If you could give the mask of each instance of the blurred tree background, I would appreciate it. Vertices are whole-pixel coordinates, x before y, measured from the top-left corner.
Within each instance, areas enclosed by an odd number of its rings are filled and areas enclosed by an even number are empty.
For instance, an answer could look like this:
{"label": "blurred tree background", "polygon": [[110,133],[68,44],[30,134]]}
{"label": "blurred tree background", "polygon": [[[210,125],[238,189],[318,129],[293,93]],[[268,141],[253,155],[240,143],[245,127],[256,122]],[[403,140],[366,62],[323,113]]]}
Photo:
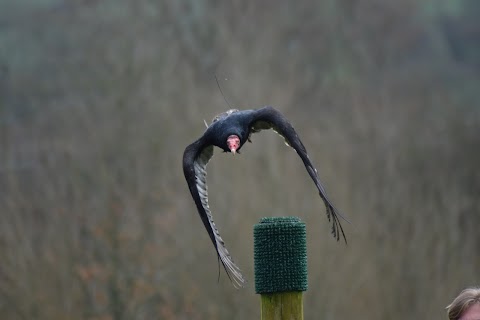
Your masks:
{"label": "blurred tree background", "polygon": [[[150,319],[259,319],[259,297],[254,294],[252,227],[262,216],[297,215],[308,223],[309,289],[305,297],[305,319],[446,319],[444,308],[462,288],[479,284],[480,253],[480,2],[476,0],[404,0],[242,1],[188,0],[20,0],[0,2],[0,319],[86,319],[95,320]],[[246,289],[235,290],[218,266],[216,255],[191,199],[181,169],[182,150],[204,132],[204,121],[229,108],[216,86],[215,73],[230,105],[244,109],[274,104],[294,123],[319,171],[331,198],[353,223],[344,225],[350,245],[334,242],[324,213],[325,209],[299,159],[274,133],[257,134],[238,158],[217,152],[209,167],[211,208],[229,250],[251,283]]]}

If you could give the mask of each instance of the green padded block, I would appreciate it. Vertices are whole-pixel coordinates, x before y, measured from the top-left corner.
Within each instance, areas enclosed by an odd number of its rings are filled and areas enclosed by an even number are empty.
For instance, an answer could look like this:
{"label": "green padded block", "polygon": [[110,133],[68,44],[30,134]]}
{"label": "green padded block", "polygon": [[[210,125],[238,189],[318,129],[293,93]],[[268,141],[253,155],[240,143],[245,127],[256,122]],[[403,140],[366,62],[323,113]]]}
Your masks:
{"label": "green padded block", "polygon": [[255,285],[256,293],[260,294],[267,293],[273,293],[291,291],[306,291],[308,286],[307,277],[306,226],[298,217],[268,217],[261,219],[260,223],[254,226],[254,255]]}

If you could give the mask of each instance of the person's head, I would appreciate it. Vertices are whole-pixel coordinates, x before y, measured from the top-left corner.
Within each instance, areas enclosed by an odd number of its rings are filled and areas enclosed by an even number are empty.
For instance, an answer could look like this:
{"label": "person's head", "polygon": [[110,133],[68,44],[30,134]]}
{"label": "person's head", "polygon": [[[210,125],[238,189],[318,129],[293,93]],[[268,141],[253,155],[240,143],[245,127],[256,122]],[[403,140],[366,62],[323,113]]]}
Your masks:
{"label": "person's head", "polygon": [[450,320],[480,320],[480,288],[467,288],[460,293],[447,308],[447,313]]}

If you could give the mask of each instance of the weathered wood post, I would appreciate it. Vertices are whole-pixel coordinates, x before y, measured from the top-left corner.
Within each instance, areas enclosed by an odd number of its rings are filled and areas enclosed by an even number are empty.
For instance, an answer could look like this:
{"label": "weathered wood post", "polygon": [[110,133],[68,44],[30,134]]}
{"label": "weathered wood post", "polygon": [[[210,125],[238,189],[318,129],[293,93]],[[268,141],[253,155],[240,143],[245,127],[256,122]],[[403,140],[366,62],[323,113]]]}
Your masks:
{"label": "weathered wood post", "polygon": [[256,293],[261,295],[261,320],[303,320],[303,293],[307,288],[307,264],[306,241],[306,230],[305,225],[298,217],[275,217],[271,218],[262,218],[259,224],[254,225],[254,255],[255,285]]}

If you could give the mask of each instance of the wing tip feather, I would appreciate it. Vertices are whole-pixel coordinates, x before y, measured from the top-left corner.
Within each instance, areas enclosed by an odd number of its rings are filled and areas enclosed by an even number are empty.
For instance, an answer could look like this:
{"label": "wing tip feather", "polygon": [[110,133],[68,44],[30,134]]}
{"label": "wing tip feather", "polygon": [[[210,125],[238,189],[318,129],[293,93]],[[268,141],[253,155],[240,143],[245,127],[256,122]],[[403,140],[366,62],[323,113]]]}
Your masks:
{"label": "wing tip feather", "polygon": [[243,276],[241,272],[241,270],[233,261],[231,257],[228,253],[228,251],[226,255],[222,255],[219,251],[218,255],[221,262],[224,267],[224,268],[229,279],[235,288],[238,289],[245,287],[247,282],[246,280]]}

